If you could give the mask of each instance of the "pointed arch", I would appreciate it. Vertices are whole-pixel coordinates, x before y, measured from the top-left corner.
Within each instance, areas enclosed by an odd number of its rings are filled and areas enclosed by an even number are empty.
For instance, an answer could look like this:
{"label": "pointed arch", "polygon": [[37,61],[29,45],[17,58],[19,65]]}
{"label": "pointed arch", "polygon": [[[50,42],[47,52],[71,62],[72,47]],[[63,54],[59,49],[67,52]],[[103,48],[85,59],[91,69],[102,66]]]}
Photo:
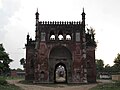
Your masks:
{"label": "pointed arch", "polygon": [[67,72],[66,65],[64,63],[60,62],[61,63],[57,63],[55,66],[54,75],[54,82],[57,83],[67,83]]}

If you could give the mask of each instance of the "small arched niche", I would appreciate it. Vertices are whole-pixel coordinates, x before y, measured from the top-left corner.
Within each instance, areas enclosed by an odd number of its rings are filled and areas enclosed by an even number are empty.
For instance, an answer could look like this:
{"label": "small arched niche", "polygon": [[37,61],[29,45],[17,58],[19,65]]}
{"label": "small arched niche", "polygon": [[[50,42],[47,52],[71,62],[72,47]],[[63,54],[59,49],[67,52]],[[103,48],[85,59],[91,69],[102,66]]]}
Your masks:
{"label": "small arched niche", "polygon": [[46,72],[42,71],[40,73],[40,80],[43,81],[44,81],[45,77],[45,73]]}

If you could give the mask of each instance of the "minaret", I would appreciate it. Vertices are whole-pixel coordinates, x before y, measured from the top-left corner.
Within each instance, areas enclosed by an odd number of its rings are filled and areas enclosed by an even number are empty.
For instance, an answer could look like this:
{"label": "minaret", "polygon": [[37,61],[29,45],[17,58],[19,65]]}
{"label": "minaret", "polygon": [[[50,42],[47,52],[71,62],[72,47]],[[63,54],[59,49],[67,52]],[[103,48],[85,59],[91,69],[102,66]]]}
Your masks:
{"label": "minaret", "polygon": [[82,15],[82,22],[83,28],[85,31],[85,15],[86,15],[84,11],[84,7],[83,10],[83,11],[81,15]]}
{"label": "minaret", "polygon": [[37,7],[37,12],[35,13],[36,17],[36,27],[39,21],[39,16],[38,9]]}
{"label": "minaret", "polygon": [[37,42],[38,38],[38,33],[39,33],[38,29],[39,17],[38,9],[37,7],[37,12],[35,13],[36,19],[36,36],[35,37]]}
{"label": "minaret", "polygon": [[84,44],[86,40],[85,39],[86,35],[85,34],[85,15],[86,15],[84,11],[84,7],[83,10],[83,11],[81,15],[82,15],[82,30],[83,34],[82,32],[84,40],[83,39]]}
{"label": "minaret", "polygon": [[38,29],[39,23],[39,16],[38,9],[37,7],[37,12],[35,13],[36,19],[36,29],[35,33],[36,31],[35,39],[36,43],[35,48],[36,50],[38,48],[39,40],[39,27]]}
{"label": "minaret", "polygon": [[87,43],[86,42],[85,38],[86,39],[85,26],[85,15],[86,15],[84,11],[84,7],[83,10],[83,11],[81,15],[82,15],[82,32],[83,36],[82,34],[83,38],[83,43]]}
{"label": "minaret", "polygon": [[87,82],[87,70],[86,65],[87,67],[86,60],[86,39],[85,26],[85,15],[86,15],[84,11],[84,7],[83,10],[83,11],[81,15],[82,15],[82,38],[83,46],[83,50],[82,54],[83,54],[84,65],[83,69],[84,67],[84,72],[83,70],[84,74],[84,82]]}

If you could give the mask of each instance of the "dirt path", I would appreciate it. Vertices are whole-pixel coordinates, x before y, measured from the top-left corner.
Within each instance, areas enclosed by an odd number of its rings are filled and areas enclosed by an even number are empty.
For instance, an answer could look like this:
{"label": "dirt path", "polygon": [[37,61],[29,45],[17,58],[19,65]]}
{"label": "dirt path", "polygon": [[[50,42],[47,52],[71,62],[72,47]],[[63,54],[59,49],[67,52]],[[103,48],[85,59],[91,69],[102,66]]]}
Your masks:
{"label": "dirt path", "polygon": [[[51,86],[53,87],[49,86],[35,85],[29,85],[18,83],[20,80],[8,80],[8,83],[12,84],[16,84],[15,85],[20,87],[25,90],[89,90],[91,88],[96,86],[98,84],[81,85],[71,86],[63,84],[64,85],[60,84],[55,84],[55,86]],[[108,83],[111,81],[103,81],[103,83],[106,82],[104,83]],[[101,82],[102,82],[102,81],[101,80]]]}

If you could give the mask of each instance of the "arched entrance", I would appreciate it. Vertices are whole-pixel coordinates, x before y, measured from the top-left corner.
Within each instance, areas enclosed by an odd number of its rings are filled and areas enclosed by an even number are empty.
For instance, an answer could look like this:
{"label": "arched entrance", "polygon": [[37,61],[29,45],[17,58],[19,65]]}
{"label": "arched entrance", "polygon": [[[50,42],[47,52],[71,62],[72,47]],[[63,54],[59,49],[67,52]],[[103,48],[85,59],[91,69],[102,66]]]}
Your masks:
{"label": "arched entrance", "polygon": [[67,72],[66,67],[63,63],[59,63],[55,65],[54,78],[54,82],[57,83],[67,83]]}
{"label": "arched entrance", "polygon": [[66,83],[64,82],[68,83],[66,82],[71,82],[72,76],[72,67],[71,69],[72,63],[72,54],[68,48],[64,46],[56,46],[52,48],[49,55],[48,67],[49,69],[49,82],[53,83],[58,82],[62,82]]}

